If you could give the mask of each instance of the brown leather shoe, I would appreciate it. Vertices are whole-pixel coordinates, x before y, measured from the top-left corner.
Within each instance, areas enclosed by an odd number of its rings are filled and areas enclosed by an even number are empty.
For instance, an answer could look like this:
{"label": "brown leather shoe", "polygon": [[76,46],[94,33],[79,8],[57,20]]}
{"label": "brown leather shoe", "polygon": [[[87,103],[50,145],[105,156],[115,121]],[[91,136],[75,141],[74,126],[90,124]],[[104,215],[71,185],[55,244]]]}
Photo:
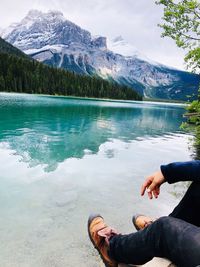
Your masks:
{"label": "brown leather shoe", "polygon": [[90,239],[94,246],[96,248],[100,255],[106,267],[116,267],[118,266],[117,262],[116,262],[108,255],[109,243],[110,238],[117,234],[116,230],[106,225],[103,218],[98,214],[94,214],[96,215],[91,215],[88,220],[88,231]]}
{"label": "brown leather shoe", "polygon": [[135,214],[132,218],[132,221],[136,229],[137,231],[138,229],[138,231],[143,229],[149,225],[154,221],[153,219],[147,216],[139,214],[136,215]]}

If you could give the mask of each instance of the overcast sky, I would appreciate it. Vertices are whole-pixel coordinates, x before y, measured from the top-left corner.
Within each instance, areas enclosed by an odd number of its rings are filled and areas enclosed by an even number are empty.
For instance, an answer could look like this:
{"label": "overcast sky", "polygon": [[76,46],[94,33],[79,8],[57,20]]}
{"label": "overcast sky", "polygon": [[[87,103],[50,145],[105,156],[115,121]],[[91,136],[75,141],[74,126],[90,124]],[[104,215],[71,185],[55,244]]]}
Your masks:
{"label": "overcast sky", "polygon": [[42,11],[55,10],[62,11],[67,19],[77,24],[83,28],[90,31],[94,35],[101,35],[112,39],[120,35],[127,41],[136,47],[137,50],[151,59],[170,66],[183,69],[185,68],[183,63],[184,51],[176,46],[173,40],[160,37],[162,30],[157,25],[161,20],[163,11],[161,6],[155,5],[155,0],[71,0],[6,0],[1,3],[0,14],[0,28],[4,28],[15,22],[19,22],[27,13],[31,9],[37,9]]}

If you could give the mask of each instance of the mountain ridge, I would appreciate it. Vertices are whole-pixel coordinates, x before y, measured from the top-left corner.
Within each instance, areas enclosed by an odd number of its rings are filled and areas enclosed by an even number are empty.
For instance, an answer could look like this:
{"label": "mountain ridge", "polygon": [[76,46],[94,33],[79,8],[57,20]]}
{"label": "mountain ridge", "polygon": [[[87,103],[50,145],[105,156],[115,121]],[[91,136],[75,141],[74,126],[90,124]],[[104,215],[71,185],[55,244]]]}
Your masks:
{"label": "mountain ridge", "polygon": [[89,31],[83,29],[77,25],[65,19],[63,14],[58,11],[51,11],[44,13],[40,11],[32,10],[27,15],[20,23],[16,24],[6,31],[4,31],[3,36],[6,40],[37,60],[52,66],[66,69],[81,74],[92,75],[96,75],[106,79],[114,80],[121,84],[125,84],[134,88],[141,94],[146,97],[183,100],[187,100],[187,95],[192,95],[196,98],[199,82],[199,76],[156,63],[150,62],[136,54],[130,56],[119,54],[108,49],[106,37],[99,36],[94,38]]}
{"label": "mountain ridge", "polygon": [[5,40],[0,37],[0,53],[6,53],[17,56],[28,59],[29,57],[24,53],[20,50],[14,47],[14,46],[7,42]]}
{"label": "mountain ridge", "polygon": [[38,62],[11,45],[1,38],[0,39],[0,92],[34,93],[40,94],[61,95],[85,97],[106,98],[115,99],[138,100],[142,100],[142,97],[136,92],[130,88],[114,83],[109,82],[97,77],[93,77],[80,75],[62,69],[54,68]]}

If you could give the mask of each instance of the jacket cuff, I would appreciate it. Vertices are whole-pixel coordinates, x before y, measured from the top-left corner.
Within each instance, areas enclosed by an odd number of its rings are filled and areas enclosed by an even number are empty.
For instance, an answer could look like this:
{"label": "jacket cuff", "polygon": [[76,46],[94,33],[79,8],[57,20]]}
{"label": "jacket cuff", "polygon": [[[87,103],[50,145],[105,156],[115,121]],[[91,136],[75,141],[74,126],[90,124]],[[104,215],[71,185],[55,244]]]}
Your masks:
{"label": "jacket cuff", "polygon": [[161,165],[160,168],[163,175],[166,181],[170,184],[174,182],[171,176],[170,175],[170,164],[166,165]]}

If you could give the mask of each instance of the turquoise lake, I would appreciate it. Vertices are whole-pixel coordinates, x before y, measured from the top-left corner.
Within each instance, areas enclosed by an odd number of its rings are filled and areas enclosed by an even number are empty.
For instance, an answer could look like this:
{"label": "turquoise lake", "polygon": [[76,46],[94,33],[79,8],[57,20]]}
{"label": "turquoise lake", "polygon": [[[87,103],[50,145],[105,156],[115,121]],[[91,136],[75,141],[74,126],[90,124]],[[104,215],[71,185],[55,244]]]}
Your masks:
{"label": "turquoise lake", "polygon": [[0,232],[0,267],[90,267],[103,266],[96,252],[92,247],[87,235],[87,219],[89,214],[93,212],[101,213],[105,218],[107,222],[123,233],[135,231],[131,223],[133,213],[144,213],[156,217],[168,214],[179,201],[179,193],[185,190],[184,184],[170,185],[163,185],[159,199],[150,201],[145,197],[140,197],[140,187],[146,176],[158,170],[160,165],[174,161],[185,161],[191,159],[192,152],[191,145],[191,136],[180,131],[180,125],[183,120],[184,107],[178,104],[142,102],[108,101],[101,101],[60,97],[0,93]]}

